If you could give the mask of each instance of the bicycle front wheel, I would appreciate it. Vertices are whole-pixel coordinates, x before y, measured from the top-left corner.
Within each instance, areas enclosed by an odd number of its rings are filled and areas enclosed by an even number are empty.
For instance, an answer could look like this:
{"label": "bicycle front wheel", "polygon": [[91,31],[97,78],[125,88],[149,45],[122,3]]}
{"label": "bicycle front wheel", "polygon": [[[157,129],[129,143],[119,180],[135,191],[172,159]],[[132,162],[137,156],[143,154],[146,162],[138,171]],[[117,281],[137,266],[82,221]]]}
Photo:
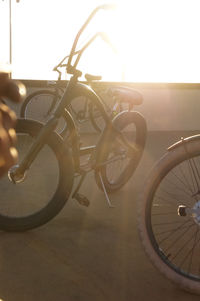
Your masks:
{"label": "bicycle front wheel", "polygon": [[132,145],[136,150],[134,155],[126,145],[113,134],[109,137],[109,141],[103,146],[102,150],[101,161],[102,167],[95,174],[95,178],[98,186],[102,190],[102,185],[100,177],[101,176],[107,192],[114,192],[120,189],[124,185],[126,184],[133,174],[139,163],[142,156],[145,145],[147,128],[145,119],[140,113],[133,111],[128,112],[123,112],[118,115],[113,121],[114,126],[122,133],[127,142]]}
{"label": "bicycle front wheel", "polygon": [[[39,90],[27,96],[27,97],[24,101],[21,107],[20,114],[20,118],[30,119],[45,123],[47,122],[54,110],[59,99],[55,92],[47,89],[43,89],[45,90]],[[63,117],[61,117],[57,126],[56,130],[58,133],[62,133],[66,127],[66,123]]]}
{"label": "bicycle front wheel", "polygon": [[[64,158],[62,152],[62,141],[56,133],[53,133],[49,138],[46,144],[39,153],[24,176],[23,176],[14,184],[9,178],[9,176],[15,166],[12,167],[6,176],[1,179],[0,184],[1,197],[0,204],[0,229],[8,231],[25,231],[42,225],[54,217],[62,208],[69,197],[73,183],[73,162],[68,152]],[[17,126],[17,136],[18,140],[17,147],[19,155],[19,162],[23,159],[35,138],[36,134],[41,130],[42,125],[36,122],[27,120],[19,120]],[[67,175],[65,168],[67,165]]]}
{"label": "bicycle front wheel", "polygon": [[138,224],[140,236],[146,252],[151,261],[160,272],[170,280],[182,288],[189,291],[200,294],[200,192],[200,137],[186,142],[183,142],[170,151],[164,156],[160,160],[155,166],[150,174],[148,179],[144,186],[144,190],[139,203],[139,217]]}

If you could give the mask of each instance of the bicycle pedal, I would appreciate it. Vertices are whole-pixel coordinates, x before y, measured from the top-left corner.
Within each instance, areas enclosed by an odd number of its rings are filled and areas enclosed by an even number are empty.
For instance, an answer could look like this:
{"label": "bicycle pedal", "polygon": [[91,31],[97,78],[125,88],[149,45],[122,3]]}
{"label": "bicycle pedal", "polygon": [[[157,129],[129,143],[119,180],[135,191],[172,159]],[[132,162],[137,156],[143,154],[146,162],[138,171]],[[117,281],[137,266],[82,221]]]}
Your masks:
{"label": "bicycle pedal", "polygon": [[90,200],[89,202],[88,198],[81,194],[77,193],[74,197],[74,199],[76,199],[79,203],[81,205],[88,207],[90,204]]}

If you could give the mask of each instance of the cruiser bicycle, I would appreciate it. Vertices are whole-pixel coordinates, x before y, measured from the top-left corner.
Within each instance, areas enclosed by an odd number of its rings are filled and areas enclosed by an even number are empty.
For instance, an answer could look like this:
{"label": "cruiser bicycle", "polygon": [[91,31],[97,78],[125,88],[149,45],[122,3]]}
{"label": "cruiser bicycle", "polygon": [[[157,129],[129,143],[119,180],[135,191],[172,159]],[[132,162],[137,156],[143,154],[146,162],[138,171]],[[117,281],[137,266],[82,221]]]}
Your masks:
{"label": "cruiser bicycle", "polygon": [[[16,128],[18,139],[17,147],[19,154],[19,163],[11,168],[8,173],[0,182],[1,197],[0,208],[0,229],[7,231],[25,231],[45,224],[58,214],[68,200],[70,196],[82,205],[88,206],[90,202],[85,196],[78,192],[88,173],[93,172],[98,186],[103,192],[110,207],[113,207],[108,194],[116,191],[124,186],[132,176],[140,161],[145,145],[147,128],[144,117],[136,111],[124,111],[118,114],[112,119],[107,113],[100,98],[92,88],[78,81],[82,73],[77,67],[82,54],[93,41],[99,36],[104,38],[104,34],[100,33],[95,34],[81,49],[76,50],[78,39],[90,21],[100,9],[109,9],[110,5],[103,5],[98,7],[92,12],[75,37],[66,66],[67,71],[71,76],[63,93],[49,119],[43,124],[35,120],[19,119]],[[105,127],[99,136],[96,145],[80,146],[79,135],[74,118],[68,109],[72,100],[77,97],[87,97],[97,107],[105,122]],[[119,96],[134,104],[141,104],[143,99],[140,93],[129,89],[125,91],[123,89],[118,91]],[[55,130],[62,115],[67,125],[68,135],[61,137]]]}

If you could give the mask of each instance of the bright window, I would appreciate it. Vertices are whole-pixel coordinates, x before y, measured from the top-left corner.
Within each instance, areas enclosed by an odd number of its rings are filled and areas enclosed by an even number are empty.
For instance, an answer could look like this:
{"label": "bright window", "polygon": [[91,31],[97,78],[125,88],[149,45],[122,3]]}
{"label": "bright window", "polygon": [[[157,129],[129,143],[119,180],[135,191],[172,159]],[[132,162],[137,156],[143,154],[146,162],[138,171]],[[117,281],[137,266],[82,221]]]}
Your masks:
{"label": "bright window", "polygon": [[[101,11],[87,29],[83,40],[96,31],[106,31],[118,51],[117,55],[104,42],[99,39],[86,51],[81,60],[79,66],[84,72],[102,75],[105,81],[154,82],[200,82],[200,52],[199,31],[200,27],[199,8],[199,0],[118,0],[112,1],[82,0],[58,0],[54,1],[44,0],[21,0],[18,4],[15,0],[11,0],[12,14],[12,74],[14,78],[33,79],[55,79],[56,75],[51,69],[70,51],[73,39],[78,30],[92,10],[99,4],[114,2],[118,4],[116,11]],[[0,30],[1,42],[0,61],[9,62],[9,0],[0,1]]]}

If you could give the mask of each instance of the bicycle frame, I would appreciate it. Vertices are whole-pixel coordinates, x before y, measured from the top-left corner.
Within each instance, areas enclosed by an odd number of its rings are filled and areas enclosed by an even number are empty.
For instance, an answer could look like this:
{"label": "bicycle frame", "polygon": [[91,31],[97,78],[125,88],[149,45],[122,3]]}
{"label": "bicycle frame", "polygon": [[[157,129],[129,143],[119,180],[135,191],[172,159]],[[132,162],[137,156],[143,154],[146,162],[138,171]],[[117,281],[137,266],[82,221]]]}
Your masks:
{"label": "bicycle frame", "polygon": [[[40,150],[45,144],[50,134],[56,127],[58,123],[59,118],[63,115],[63,111],[65,111],[65,115],[71,136],[70,136],[72,147],[72,152],[76,171],[81,173],[80,162],[80,156],[86,154],[92,154],[92,159],[95,159],[91,169],[99,168],[96,163],[100,162],[102,145],[110,141],[110,134],[118,136],[125,145],[129,147],[133,153],[136,151],[134,147],[127,142],[120,131],[119,131],[113,126],[112,121],[107,114],[105,110],[101,100],[95,92],[88,86],[81,83],[77,81],[78,79],[77,75],[72,76],[58,105],[54,113],[43,127],[33,143],[26,156],[22,161],[17,169],[13,172],[13,180],[22,177],[27,169],[28,169]],[[106,124],[104,131],[102,133],[96,146],[91,146],[80,149],[78,135],[73,117],[71,115],[67,109],[70,104],[72,99],[79,94],[86,95],[93,100],[100,111],[104,120]]]}

